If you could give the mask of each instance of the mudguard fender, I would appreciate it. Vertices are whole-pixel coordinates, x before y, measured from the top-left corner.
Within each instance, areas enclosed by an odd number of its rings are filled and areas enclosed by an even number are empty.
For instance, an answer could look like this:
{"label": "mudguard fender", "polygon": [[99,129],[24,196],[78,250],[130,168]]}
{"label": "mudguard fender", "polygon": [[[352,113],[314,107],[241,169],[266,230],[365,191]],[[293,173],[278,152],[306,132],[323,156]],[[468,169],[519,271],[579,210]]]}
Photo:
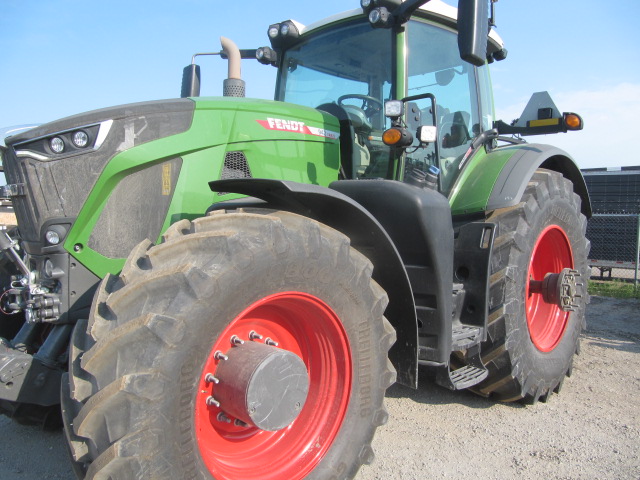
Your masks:
{"label": "mudguard fender", "polygon": [[586,183],[577,165],[570,155],[561,149],[549,145],[535,144],[525,144],[512,147],[504,147],[517,150],[505,164],[495,182],[486,206],[486,210],[493,210],[513,206],[518,203],[528,183],[536,169],[543,168],[559,172],[573,183],[575,193],[581,197],[582,201],[581,211],[588,218],[592,216],[592,211],[588,193]]}
{"label": "mudguard fender", "polygon": [[377,220],[359,204],[345,195],[326,187],[287,181],[262,179],[230,179],[209,182],[211,189],[217,192],[231,192],[257,198],[266,202],[265,207],[285,210],[312,218],[341,232],[350,238],[352,246],[367,256],[374,266],[373,279],[387,292],[389,303],[385,315],[396,330],[397,340],[388,355],[397,372],[397,383],[417,389],[418,351],[418,326],[412,290],[407,273],[397,249],[387,233]]}

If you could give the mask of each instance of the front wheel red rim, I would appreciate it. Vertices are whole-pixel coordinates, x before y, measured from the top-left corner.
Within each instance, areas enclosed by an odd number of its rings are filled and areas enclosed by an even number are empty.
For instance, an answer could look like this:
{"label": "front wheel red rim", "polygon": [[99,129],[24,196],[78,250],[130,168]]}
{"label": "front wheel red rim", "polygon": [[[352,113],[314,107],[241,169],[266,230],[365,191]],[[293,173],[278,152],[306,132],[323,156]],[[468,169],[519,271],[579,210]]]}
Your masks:
{"label": "front wheel red rim", "polygon": [[[195,399],[195,430],[199,451],[208,470],[217,479],[254,480],[293,480],[303,478],[314,469],[332,445],[343,423],[349,403],[352,379],[352,365],[351,352],[347,334],[338,316],[325,302],[310,294],[297,292],[286,292],[269,296],[251,305],[236,317],[219,336],[213,346],[202,371]],[[282,430],[271,432],[252,427],[237,426],[232,418],[219,421],[224,408],[207,404],[207,398],[215,396],[215,385],[205,380],[207,374],[215,371],[219,360],[215,358],[215,352],[224,352],[231,348],[230,340],[234,335],[242,340],[264,342],[268,339],[277,343],[278,347],[298,355],[305,363],[309,377],[309,390],[305,404],[297,418]]]}
{"label": "front wheel red rim", "polygon": [[544,229],[539,236],[533,249],[528,271],[528,280],[526,288],[526,315],[528,328],[531,340],[537,349],[543,352],[549,352],[556,348],[563,336],[569,319],[570,312],[563,311],[559,306],[553,303],[546,302],[541,294],[530,291],[530,281],[542,282],[547,274],[556,274],[567,268],[574,269],[571,245],[567,235],[563,229],[555,224]]}

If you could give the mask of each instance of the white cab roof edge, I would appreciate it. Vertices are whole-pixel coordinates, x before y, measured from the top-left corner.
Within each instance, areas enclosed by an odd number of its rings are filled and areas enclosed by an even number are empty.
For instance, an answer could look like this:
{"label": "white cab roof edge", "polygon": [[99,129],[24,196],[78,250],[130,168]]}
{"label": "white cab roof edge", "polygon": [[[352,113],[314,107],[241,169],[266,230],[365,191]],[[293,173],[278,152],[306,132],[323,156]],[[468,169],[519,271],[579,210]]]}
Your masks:
{"label": "white cab roof edge", "polygon": [[[323,27],[330,24],[350,18],[362,15],[362,8],[355,9],[336,14],[306,26],[303,25],[298,22],[295,22],[298,27],[301,35]],[[457,17],[457,8],[449,5],[440,0],[431,0],[430,2],[420,7],[419,10],[431,13],[452,21],[456,21]],[[490,40],[499,48],[504,48],[504,42],[494,29],[491,29],[489,36]]]}

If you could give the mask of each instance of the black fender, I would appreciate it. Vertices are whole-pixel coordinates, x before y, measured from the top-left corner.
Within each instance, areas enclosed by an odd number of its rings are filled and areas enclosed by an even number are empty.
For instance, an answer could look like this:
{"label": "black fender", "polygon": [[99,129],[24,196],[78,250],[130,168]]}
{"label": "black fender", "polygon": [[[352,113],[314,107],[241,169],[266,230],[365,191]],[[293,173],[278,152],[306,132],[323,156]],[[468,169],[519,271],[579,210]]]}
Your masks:
{"label": "black fender", "polygon": [[[214,180],[208,184],[214,192],[231,192],[257,198],[267,203],[256,206],[285,210],[312,218],[341,232],[350,238],[352,246],[368,257],[374,266],[373,278],[386,292],[389,298],[389,303],[385,315],[396,330],[397,340],[388,355],[397,372],[397,383],[417,389],[418,353],[418,326],[413,294],[408,275],[401,258],[393,242],[381,224],[361,205],[345,195],[326,187],[287,181],[263,179],[244,179]],[[227,208],[231,205],[243,206],[242,201],[225,203]]]}
{"label": "black fender", "polygon": [[538,144],[526,144],[513,147],[505,147],[519,150],[512,156],[502,170],[495,183],[487,204],[486,210],[493,210],[513,206],[518,203],[528,183],[536,169],[543,168],[559,172],[573,183],[574,192],[580,196],[582,200],[581,212],[589,219],[592,214],[592,210],[586,183],[578,166],[569,154],[559,148],[548,145]]}

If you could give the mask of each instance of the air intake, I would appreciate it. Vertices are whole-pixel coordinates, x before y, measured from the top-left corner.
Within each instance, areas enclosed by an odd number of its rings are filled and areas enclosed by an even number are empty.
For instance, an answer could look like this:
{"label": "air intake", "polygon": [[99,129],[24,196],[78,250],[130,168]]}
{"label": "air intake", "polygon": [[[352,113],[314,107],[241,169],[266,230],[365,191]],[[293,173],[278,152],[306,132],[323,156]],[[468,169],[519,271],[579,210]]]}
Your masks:
{"label": "air intake", "polygon": [[[235,179],[248,178],[252,178],[251,171],[244,153],[240,151],[226,153],[224,162],[220,178],[220,180]],[[229,192],[221,192],[217,195],[225,195]]]}

